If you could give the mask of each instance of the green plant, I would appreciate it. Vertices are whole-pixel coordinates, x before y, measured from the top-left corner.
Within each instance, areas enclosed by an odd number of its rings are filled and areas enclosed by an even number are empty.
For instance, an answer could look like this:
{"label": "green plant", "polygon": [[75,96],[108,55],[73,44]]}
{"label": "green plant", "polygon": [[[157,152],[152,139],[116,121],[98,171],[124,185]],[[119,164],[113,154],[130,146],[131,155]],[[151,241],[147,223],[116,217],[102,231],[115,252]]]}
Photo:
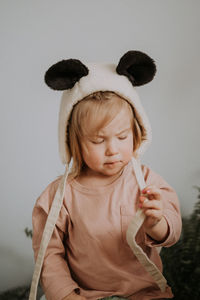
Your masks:
{"label": "green plant", "polygon": [[28,237],[32,238],[33,234],[32,230],[31,230],[26,227],[24,230],[25,233],[27,237]]}
{"label": "green plant", "polygon": [[[199,283],[200,277],[200,200],[198,200],[195,206],[192,214],[187,218],[183,218],[183,225],[182,234],[180,239],[177,244],[169,248],[163,248],[161,252],[161,256],[163,261],[164,270],[164,274],[167,279],[170,286],[171,286],[176,300],[189,300],[187,299],[195,300],[199,300],[200,294],[200,287]],[[195,187],[198,191],[198,199],[200,199],[200,187]]]}
{"label": "green plant", "polygon": [[27,300],[29,296],[29,290],[30,290],[29,286],[24,286],[26,287],[20,287],[9,290],[1,294],[0,295],[0,300]]}

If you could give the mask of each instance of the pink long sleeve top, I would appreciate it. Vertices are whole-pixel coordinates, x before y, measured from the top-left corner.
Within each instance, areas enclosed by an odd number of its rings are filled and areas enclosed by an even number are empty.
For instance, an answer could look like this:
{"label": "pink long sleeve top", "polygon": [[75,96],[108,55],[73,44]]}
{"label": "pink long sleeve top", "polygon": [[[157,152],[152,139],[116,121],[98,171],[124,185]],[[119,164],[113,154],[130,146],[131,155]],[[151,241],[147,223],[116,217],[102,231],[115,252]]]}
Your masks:
{"label": "pink long sleeve top", "polygon": [[[131,164],[128,164],[120,177],[110,184],[103,187],[93,187],[89,188],[81,185],[74,179],[67,182],[64,200],[54,231],[46,252],[41,274],[41,281],[47,300],[61,300],[74,290],[91,300],[115,295],[119,295],[134,300],[142,300],[168,298],[173,298],[170,287],[162,293],[144,268],[138,261],[126,241],[126,233],[129,223],[134,216],[138,206],[138,201],[140,192]],[[178,200],[175,192],[163,179],[148,168],[144,166],[142,168],[145,180],[147,185],[154,184],[161,189],[164,206],[164,214],[169,226],[169,233],[165,241],[160,245],[145,234],[143,227],[140,228],[136,237],[137,242],[162,272],[162,263],[156,247],[163,246],[168,247],[176,243],[180,236],[181,230],[181,218]],[[49,185],[37,200],[33,213],[33,247],[36,259],[45,223],[60,179],[57,179]]]}

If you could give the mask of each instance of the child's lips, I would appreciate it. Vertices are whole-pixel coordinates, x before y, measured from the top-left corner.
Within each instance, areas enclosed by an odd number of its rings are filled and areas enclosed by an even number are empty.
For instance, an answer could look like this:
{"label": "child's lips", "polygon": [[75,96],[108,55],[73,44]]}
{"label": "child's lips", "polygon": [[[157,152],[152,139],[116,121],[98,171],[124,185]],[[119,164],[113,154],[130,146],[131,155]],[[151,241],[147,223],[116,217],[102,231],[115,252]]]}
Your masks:
{"label": "child's lips", "polygon": [[112,166],[114,166],[120,162],[121,161],[112,161],[110,162],[106,162],[105,165]]}

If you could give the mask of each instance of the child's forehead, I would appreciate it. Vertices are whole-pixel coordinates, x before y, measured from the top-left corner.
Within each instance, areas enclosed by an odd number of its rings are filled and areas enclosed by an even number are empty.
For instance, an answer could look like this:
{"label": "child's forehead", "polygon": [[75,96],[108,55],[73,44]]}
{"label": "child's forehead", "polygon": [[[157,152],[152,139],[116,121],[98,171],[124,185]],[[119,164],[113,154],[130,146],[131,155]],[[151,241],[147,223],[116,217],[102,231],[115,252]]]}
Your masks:
{"label": "child's forehead", "polygon": [[[118,134],[123,133],[123,132],[132,128],[133,119],[133,115],[125,108],[122,108],[120,112],[113,116],[109,119],[103,120],[103,122],[101,122],[101,118],[100,116],[96,119],[93,118],[87,121],[86,134],[89,135],[101,135]],[[99,123],[98,120],[96,120],[99,119]]]}
{"label": "child's forehead", "polygon": [[98,131],[97,131],[92,135],[95,136],[106,136],[113,135],[117,136],[120,135],[125,134],[131,130],[132,130],[132,127],[131,126],[125,127],[126,126],[117,128],[113,128],[113,130],[110,128],[103,128]]}

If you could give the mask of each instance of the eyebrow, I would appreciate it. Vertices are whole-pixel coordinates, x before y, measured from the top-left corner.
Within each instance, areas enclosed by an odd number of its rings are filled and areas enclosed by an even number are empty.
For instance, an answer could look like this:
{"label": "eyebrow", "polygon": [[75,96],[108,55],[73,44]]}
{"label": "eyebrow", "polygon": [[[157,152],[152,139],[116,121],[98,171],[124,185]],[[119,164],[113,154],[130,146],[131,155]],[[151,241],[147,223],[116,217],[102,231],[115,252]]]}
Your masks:
{"label": "eyebrow", "polygon": [[[116,132],[116,136],[118,136],[130,130],[132,128],[130,127],[125,129],[124,129],[121,131],[117,133]],[[98,134],[94,135],[93,136],[93,137],[102,138],[104,137],[104,135]]]}
{"label": "eyebrow", "polygon": [[126,132],[127,131],[128,131],[132,128],[131,127],[124,129],[115,135],[120,135]]}

